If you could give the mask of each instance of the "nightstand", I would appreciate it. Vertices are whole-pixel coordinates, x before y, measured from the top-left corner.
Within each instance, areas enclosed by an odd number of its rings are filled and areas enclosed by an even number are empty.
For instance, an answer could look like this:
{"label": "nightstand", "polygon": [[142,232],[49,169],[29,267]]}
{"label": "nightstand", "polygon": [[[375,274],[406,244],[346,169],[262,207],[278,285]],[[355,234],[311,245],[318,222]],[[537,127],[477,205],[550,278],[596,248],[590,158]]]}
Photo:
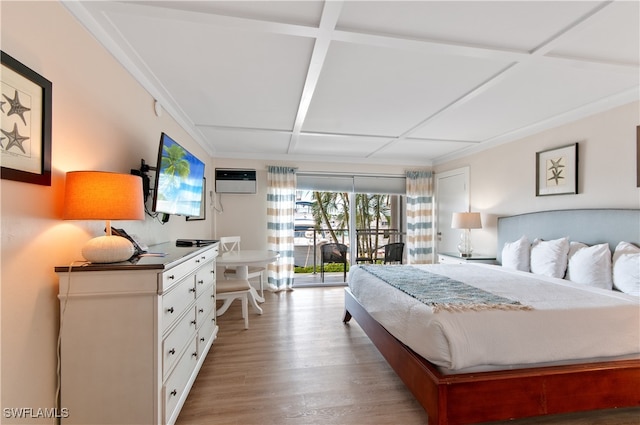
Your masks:
{"label": "nightstand", "polygon": [[470,257],[462,257],[457,253],[453,253],[446,252],[438,254],[438,263],[443,264],[466,264],[481,263],[496,264],[496,257],[494,256],[479,254],[474,254]]}

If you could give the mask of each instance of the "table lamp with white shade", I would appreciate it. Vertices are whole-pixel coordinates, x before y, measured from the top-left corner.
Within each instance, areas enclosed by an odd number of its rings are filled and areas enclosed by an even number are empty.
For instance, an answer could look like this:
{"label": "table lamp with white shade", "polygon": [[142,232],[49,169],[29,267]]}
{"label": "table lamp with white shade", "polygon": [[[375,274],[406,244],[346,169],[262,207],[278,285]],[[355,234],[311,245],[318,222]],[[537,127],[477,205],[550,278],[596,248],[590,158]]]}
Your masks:
{"label": "table lamp with white shade", "polygon": [[453,214],[451,227],[455,229],[463,229],[461,236],[461,241],[458,247],[461,257],[471,257],[473,249],[471,245],[470,233],[470,229],[477,229],[482,228],[480,213],[474,212],[458,212]]}
{"label": "table lamp with white shade", "polygon": [[75,171],[67,173],[66,178],[63,218],[67,220],[106,220],[106,236],[97,237],[88,241],[82,249],[82,254],[85,259],[93,263],[110,263],[124,261],[132,257],[135,252],[134,246],[128,239],[111,234],[111,220],[144,220],[145,216],[143,196],[142,181],[140,176],[97,171]]}

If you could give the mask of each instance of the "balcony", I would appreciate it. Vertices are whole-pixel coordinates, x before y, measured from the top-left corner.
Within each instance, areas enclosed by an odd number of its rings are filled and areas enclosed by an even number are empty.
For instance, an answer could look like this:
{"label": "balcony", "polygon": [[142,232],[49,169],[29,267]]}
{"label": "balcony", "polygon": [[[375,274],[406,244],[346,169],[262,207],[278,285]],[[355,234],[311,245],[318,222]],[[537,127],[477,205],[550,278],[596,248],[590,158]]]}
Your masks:
{"label": "balcony", "polygon": [[[300,228],[295,229],[294,248],[294,263],[296,267],[295,281],[294,286],[313,285],[323,284],[320,279],[321,253],[321,245],[335,241],[330,233],[332,231],[338,241],[350,247],[349,229],[343,228],[335,229],[319,228]],[[384,257],[384,244],[404,241],[404,233],[394,229],[356,229],[356,235],[357,245],[355,254],[351,248],[347,256],[348,263],[353,264],[356,260],[365,258],[371,263],[381,262]],[[339,283],[344,285],[341,265],[337,265],[340,271],[330,272],[325,271],[325,280],[324,285],[329,285]]]}

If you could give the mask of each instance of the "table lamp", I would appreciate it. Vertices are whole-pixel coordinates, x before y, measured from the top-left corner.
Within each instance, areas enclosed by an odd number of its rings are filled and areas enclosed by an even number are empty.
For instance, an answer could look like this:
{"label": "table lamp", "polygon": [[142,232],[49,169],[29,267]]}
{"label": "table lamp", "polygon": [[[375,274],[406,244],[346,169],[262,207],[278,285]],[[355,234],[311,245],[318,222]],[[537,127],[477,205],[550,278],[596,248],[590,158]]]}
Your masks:
{"label": "table lamp", "polygon": [[66,173],[66,179],[63,218],[67,220],[106,220],[106,236],[97,237],[88,241],[82,249],[82,254],[85,259],[93,263],[108,263],[124,261],[130,258],[135,252],[133,245],[128,239],[111,234],[111,220],[144,220],[145,216],[143,198],[142,181],[140,176],[96,171],[75,171]]}
{"label": "table lamp", "polygon": [[470,237],[470,229],[477,229],[482,227],[480,213],[475,212],[460,212],[456,213],[453,213],[451,227],[455,229],[463,229],[461,236],[461,241],[458,247],[461,257],[471,257],[473,249],[472,249]]}

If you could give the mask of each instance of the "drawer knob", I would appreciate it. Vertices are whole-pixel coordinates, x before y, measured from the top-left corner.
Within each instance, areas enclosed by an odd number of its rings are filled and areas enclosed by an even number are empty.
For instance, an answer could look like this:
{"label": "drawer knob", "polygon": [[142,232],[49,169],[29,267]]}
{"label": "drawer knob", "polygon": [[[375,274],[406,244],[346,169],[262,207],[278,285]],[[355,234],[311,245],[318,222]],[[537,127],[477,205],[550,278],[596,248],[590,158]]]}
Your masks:
{"label": "drawer knob", "polygon": [[174,308],[172,307],[168,308],[167,308],[166,312],[167,310],[167,312],[172,314],[174,312]]}
{"label": "drawer knob", "polygon": [[174,390],[170,392],[171,396],[175,396],[177,395],[177,391],[175,388]]}
{"label": "drawer knob", "polygon": [[196,263],[200,263],[200,260],[198,259],[195,260]]}
{"label": "drawer knob", "polygon": [[197,357],[197,352],[193,352],[192,355],[192,357]]}
{"label": "drawer knob", "polygon": [[189,287],[189,292],[195,292],[195,288],[191,287],[190,289]]}
{"label": "drawer knob", "polygon": [[169,354],[171,355],[175,355],[175,349],[173,348],[169,350]]}
{"label": "drawer knob", "polygon": [[198,313],[203,313],[204,311],[203,307],[202,309],[201,307],[198,311],[200,312]]}
{"label": "drawer knob", "polygon": [[202,336],[200,339],[201,342],[204,342],[205,340],[204,336],[203,338]]}
{"label": "drawer knob", "polygon": [[169,274],[168,279],[172,280],[176,278],[175,277],[174,275],[170,275]]}
{"label": "drawer knob", "polygon": [[196,325],[196,321],[194,319],[193,321],[192,319],[191,324]]}
{"label": "drawer knob", "polygon": [[199,284],[203,284],[204,282],[204,280],[199,280],[198,282]]}
{"label": "drawer knob", "polygon": [[202,260],[206,259],[206,256],[201,256],[201,259],[204,259]]}

